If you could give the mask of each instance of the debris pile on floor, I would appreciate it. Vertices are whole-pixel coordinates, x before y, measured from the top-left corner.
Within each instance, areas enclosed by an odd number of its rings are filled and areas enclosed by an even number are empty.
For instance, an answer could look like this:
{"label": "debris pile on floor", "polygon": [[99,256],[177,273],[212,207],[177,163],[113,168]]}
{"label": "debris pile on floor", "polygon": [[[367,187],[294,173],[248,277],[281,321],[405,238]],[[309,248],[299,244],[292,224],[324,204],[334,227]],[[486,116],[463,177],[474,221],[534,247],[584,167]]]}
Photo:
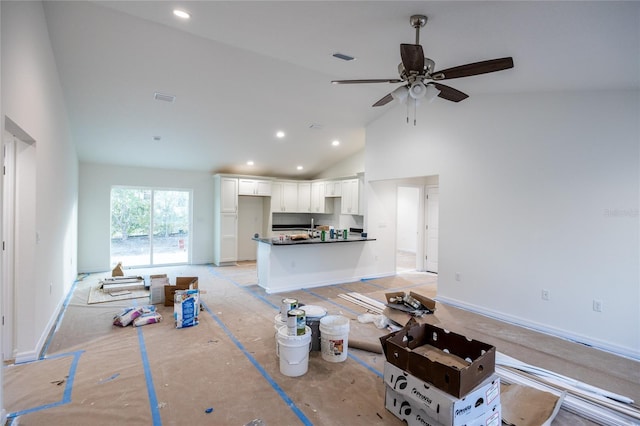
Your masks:
{"label": "debris pile on floor", "polygon": [[131,324],[137,327],[149,324],[157,323],[161,321],[162,317],[156,310],[155,305],[145,305],[143,306],[133,306],[125,308],[119,313],[114,316],[113,325],[125,327]]}
{"label": "debris pile on floor", "polygon": [[436,302],[429,298],[413,292],[408,293],[400,292],[385,293],[385,295],[387,302],[386,306],[393,309],[406,312],[415,317],[421,317],[427,314],[433,314],[436,308]]}

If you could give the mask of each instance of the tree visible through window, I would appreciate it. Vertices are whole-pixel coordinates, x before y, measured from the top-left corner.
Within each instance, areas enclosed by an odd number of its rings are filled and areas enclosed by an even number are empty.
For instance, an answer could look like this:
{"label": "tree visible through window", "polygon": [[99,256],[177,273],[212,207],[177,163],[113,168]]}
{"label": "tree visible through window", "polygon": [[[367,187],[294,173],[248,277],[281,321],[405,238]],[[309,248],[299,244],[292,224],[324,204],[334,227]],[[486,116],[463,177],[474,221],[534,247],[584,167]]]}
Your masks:
{"label": "tree visible through window", "polygon": [[111,193],[111,265],[122,262],[125,267],[185,263],[189,261],[190,197],[190,191],[164,190],[137,188],[113,187]]}

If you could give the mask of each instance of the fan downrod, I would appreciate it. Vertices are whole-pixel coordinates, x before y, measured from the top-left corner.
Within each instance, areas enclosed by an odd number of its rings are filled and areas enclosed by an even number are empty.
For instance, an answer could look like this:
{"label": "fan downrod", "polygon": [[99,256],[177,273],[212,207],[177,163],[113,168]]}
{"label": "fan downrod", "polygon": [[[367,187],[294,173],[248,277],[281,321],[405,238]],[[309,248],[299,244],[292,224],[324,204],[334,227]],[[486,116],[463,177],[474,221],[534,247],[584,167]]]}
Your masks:
{"label": "fan downrod", "polygon": [[420,44],[419,41],[419,36],[420,28],[424,27],[426,24],[428,19],[427,16],[423,15],[412,15],[410,18],[410,23],[413,28],[415,28],[416,32],[416,39],[415,43],[416,45]]}

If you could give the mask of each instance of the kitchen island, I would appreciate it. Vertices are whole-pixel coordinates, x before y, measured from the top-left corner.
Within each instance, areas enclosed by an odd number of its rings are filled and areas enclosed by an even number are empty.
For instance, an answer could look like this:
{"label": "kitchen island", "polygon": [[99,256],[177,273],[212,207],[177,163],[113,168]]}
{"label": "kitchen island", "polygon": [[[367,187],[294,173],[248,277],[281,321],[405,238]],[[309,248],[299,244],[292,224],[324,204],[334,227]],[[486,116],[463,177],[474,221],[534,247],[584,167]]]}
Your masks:
{"label": "kitchen island", "polygon": [[265,289],[267,293],[275,293],[356,281],[365,278],[374,278],[373,272],[373,262],[365,249],[365,244],[376,239],[357,236],[351,236],[347,239],[339,238],[322,240],[318,238],[313,238],[298,240],[285,239],[281,241],[277,238],[254,238],[257,243],[257,262],[258,284]]}

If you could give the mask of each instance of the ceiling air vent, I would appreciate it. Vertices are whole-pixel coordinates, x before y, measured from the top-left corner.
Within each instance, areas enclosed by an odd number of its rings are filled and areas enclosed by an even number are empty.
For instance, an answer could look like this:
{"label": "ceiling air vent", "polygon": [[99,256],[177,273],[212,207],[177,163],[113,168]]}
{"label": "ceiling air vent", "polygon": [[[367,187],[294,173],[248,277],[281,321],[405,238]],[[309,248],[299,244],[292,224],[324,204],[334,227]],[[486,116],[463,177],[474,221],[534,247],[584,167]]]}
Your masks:
{"label": "ceiling air vent", "polygon": [[354,57],[344,54],[337,52],[332,55],[333,57],[346,61],[351,61],[355,59]]}
{"label": "ceiling air vent", "polygon": [[171,102],[172,104],[175,100],[177,98],[173,95],[165,94],[157,92],[155,92],[154,95],[154,99],[160,101]]}

